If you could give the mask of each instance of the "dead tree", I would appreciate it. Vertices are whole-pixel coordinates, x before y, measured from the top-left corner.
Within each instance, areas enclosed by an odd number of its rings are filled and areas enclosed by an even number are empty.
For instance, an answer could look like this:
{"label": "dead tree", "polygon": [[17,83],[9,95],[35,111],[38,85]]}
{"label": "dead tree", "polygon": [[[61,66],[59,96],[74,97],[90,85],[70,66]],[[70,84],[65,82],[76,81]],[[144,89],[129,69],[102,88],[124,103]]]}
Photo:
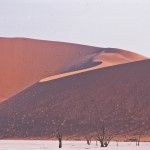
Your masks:
{"label": "dead tree", "polygon": [[87,135],[89,136],[85,136],[86,142],[87,140],[87,145],[91,145],[92,137],[91,135]]}
{"label": "dead tree", "polygon": [[117,146],[119,146],[119,143],[117,139]]}
{"label": "dead tree", "polygon": [[98,146],[97,141],[96,139],[96,146]]}
{"label": "dead tree", "polygon": [[[143,133],[143,127],[145,123],[141,120],[143,119],[139,119],[139,129],[138,134],[136,140],[136,146],[140,146],[141,138],[141,137]],[[140,123],[140,121],[141,121],[141,122]]]}
{"label": "dead tree", "polygon": [[[136,113],[136,118],[138,118],[134,121],[138,121],[136,123],[138,128],[137,135],[136,140],[137,138],[136,145],[136,146],[140,146],[141,138],[143,134],[144,136],[144,128],[146,124],[146,117],[147,117],[142,110],[144,107],[144,102],[139,99],[138,99],[136,103],[137,107],[136,105],[137,110]],[[145,106],[147,105],[146,103]]]}
{"label": "dead tree", "polygon": [[57,140],[58,138],[59,144],[59,148],[62,148],[62,141],[63,135],[59,127],[55,132],[56,136]]}
{"label": "dead tree", "polygon": [[113,137],[111,133],[110,134],[103,123],[102,123],[99,128],[95,127],[94,127],[96,132],[95,136],[97,141],[99,141],[101,145],[101,147],[108,147],[109,144]]}
{"label": "dead tree", "polygon": [[140,146],[141,137],[141,133],[140,135],[139,133],[137,141],[137,146]]}
{"label": "dead tree", "polygon": [[97,106],[94,100],[92,100],[93,105],[94,103],[94,108],[97,115],[98,115],[97,118],[96,124],[93,126],[95,131],[95,137],[96,141],[99,141],[102,148],[103,147],[108,147],[109,144],[113,137],[113,136],[112,132],[110,132],[106,125],[105,119],[107,118],[105,116],[104,118],[103,111],[100,110]]}
{"label": "dead tree", "polygon": [[63,136],[62,127],[63,127],[66,120],[61,121],[63,120],[58,120],[56,121],[52,120],[52,123],[54,127],[53,132],[53,137],[54,135],[57,139],[59,143],[59,148],[62,148],[62,142]]}

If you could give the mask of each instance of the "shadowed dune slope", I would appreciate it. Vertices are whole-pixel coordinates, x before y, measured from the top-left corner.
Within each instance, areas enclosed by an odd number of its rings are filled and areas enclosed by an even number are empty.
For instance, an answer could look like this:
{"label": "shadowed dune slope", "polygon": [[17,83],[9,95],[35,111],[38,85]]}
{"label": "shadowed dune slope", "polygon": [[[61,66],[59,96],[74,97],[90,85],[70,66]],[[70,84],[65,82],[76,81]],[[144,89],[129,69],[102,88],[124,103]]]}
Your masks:
{"label": "shadowed dune slope", "polygon": [[[143,124],[142,131],[148,131],[144,134],[149,134],[150,128],[150,122],[149,118],[150,114],[150,91],[149,93],[150,85],[150,60],[142,61],[119,65],[91,71],[45,82],[35,84],[29,88],[18,94],[7,101],[3,102],[0,106],[0,118],[1,122],[0,127],[0,136],[4,138],[12,138],[16,137],[20,138],[27,137],[44,137],[49,136],[54,126],[54,122],[58,123],[61,119],[65,121],[63,131],[68,135],[82,135],[87,132],[85,127],[97,122],[98,118],[98,114],[95,108],[97,107],[102,113],[108,127],[112,130],[122,130],[135,135],[139,130],[139,123],[138,119],[140,114],[142,114],[141,119]],[[117,107],[117,117],[116,114],[116,105]]]}
{"label": "shadowed dune slope", "polygon": [[145,59],[145,57],[139,55],[134,53],[117,49],[110,49],[112,48],[107,49],[82,45],[48,41],[36,40],[21,38],[0,38],[0,97],[0,102],[14,95],[42,79],[47,77],[61,74],[67,72],[78,70],[82,70],[86,68],[90,68],[96,66],[100,68],[128,62],[140,60]]}

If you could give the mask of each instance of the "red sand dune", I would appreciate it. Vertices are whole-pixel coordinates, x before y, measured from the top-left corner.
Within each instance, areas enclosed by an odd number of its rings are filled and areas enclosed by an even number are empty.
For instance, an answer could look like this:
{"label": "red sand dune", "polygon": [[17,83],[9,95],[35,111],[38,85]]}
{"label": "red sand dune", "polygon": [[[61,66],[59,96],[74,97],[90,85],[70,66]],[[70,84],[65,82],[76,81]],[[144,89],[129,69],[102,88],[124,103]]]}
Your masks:
{"label": "red sand dune", "polygon": [[[52,42],[48,41],[36,40],[21,38],[0,38],[0,97],[0,101],[3,101],[8,98],[14,95],[35,83],[40,80],[46,77],[50,76],[50,78],[43,80],[50,80],[56,78],[90,70],[114,65],[124,63],[146,59],[143,56],[133,53],[126,51],[115,49],[107,48],[109,49],[88,46],[73,44],[64,43],[58,42]],[[69,74],[63,75],[59,75],[66,72],[69,72]],[[78,72],[70,73],[70,71],[76,71]],[[58,76],[53,77],[57,74]]]}
{"label": "red sand dune", "polygon": [[[95,108],[96,105],[105,117],[105,122],[109,128],[113,130],[124,131],[136,136],[142,124],[142,130],[146,135],[150,135],[150,122],[149,118],[150,114],[150,79],[149,81],[150,73],[150,60],[143,60],[145,61],[134,62],[90,71],[50,81],[37,83],[34,85],[6,101],[0,104],[0,118],[1,122],[0,126],[1,132],[0,136],[4,138],[43,137],[49,137],[54,125],[52,120],[60,120],[58,119],[66,120],[62,131],[67,135],[80,135],[87,134],[86,127],[91,127],[92,123],[97,122],[99,116]],[[118,112],[116,118],[116,111]],[[139,120],[139,115],[140,117],[140,123]]]}

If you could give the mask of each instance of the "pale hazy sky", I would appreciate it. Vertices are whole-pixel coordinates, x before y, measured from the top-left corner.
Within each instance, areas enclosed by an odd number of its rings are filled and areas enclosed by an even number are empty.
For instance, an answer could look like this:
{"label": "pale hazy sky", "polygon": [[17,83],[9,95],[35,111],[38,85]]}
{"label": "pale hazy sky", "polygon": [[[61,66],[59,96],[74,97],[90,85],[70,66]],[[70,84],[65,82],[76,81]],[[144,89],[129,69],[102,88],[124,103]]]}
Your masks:
{"label": "pale hazy sky", "polygon": [[90,45],[102,47],[113,47],[130,50],[144,55],[150,57],[150,0],[0,0],[0,37],[27,37],[32,38],[49,40],[56,41],[60,41]]}

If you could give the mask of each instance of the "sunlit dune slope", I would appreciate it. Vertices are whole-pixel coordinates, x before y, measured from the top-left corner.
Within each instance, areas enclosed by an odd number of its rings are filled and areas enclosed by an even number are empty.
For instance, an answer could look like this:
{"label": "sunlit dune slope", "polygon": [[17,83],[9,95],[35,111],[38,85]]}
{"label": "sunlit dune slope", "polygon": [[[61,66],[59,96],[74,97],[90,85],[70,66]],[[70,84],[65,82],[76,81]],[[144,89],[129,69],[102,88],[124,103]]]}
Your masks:
{"label": "sunlit dune slope", "polygon": [[[54,126],[58,126],[54,122],[65,120],[63,128],[63,133],[67,136],[89,134],[85,127],[89,127],[98,121],[99,116],[96,107],[98,108],[103,115],[108,128],[119,133],[123,131],[128,134],[135,135],[138,133],[140,124],[142,127],[142,131],[146,134],[150,134],[150,122],[149,118],[150,114],[150,79],[149,81],[150,73],[150,60],[134,62],[90,71],[50,81],[40,83],[39,82],[8,100],[0,105],[0,118],[1,122],[0,126],[1,132],[0,136],[4,138],[12,138],[16,137],[20,138],[25,137],[49,137]],[[141,120],[139,125],[139,115]],[[116,111],[118,112],[116,117]]]}

